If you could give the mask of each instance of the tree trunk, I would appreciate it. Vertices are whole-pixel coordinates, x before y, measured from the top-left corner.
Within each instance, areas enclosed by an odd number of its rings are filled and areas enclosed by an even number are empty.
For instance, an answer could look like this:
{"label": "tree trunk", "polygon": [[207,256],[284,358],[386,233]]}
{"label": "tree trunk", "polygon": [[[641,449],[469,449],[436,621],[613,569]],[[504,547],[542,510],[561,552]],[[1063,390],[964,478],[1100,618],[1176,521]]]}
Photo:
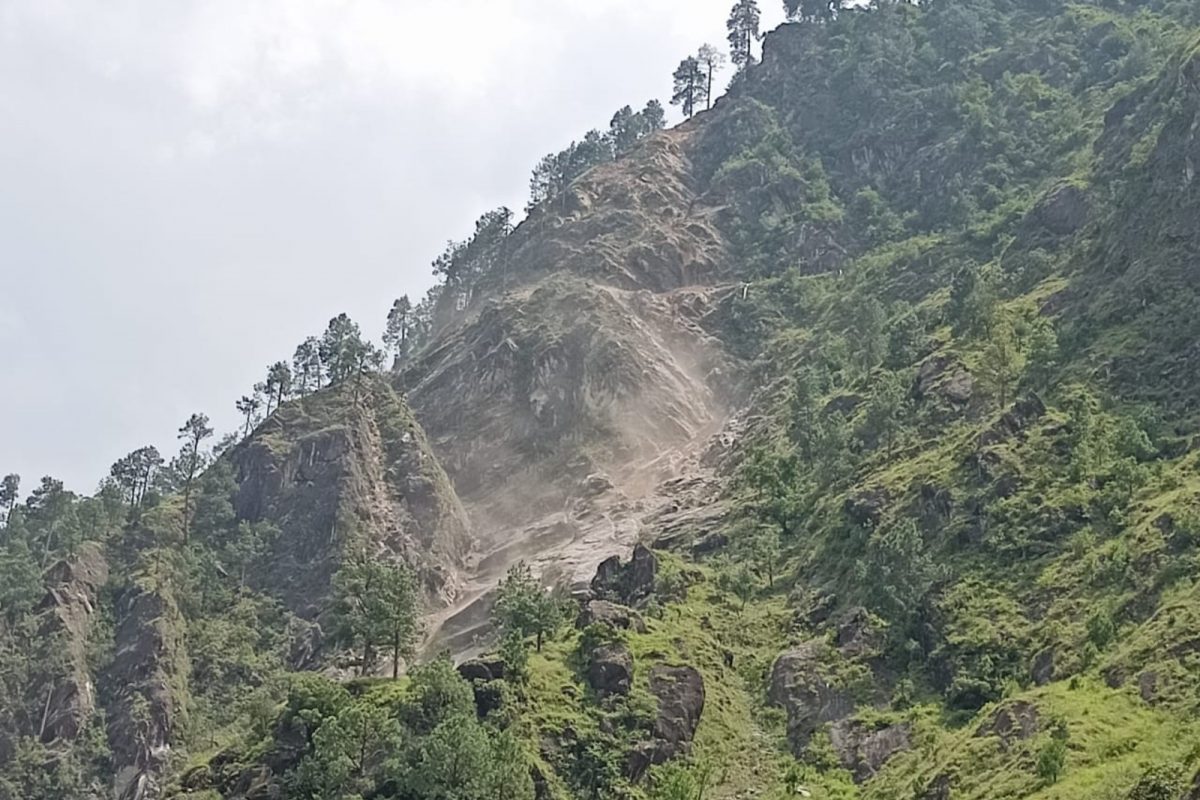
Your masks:
{"label": "tree trunk", "polygon": [[399,630],[394,630],[393,643],[392,676],[392,680],[397,680],[399,676],[400,646],[400,639]]}
{"label": "tree trunk", "polygon": [[190,517],[189,512],[190,507],[191,477],[185,482],[184,495],[183,520],[183,544],[186,546],[189,540]]}

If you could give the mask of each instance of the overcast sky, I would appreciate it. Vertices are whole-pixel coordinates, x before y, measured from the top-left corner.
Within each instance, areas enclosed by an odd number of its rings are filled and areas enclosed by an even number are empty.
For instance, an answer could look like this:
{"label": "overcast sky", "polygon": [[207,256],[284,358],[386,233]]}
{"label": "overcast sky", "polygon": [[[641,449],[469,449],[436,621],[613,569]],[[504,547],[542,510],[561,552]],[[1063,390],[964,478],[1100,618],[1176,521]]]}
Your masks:
{"label": "overcast sky", "polygon": [[[91,492],[114,459],[148,442],[171,454],[176,427],[193,411],[206,411],[222,433],[237,425],[233,402],[277,360],[339,312],[346,311],[376,338],[394,296],[422,294],[431,282],[429,264],[447,238],[465,236],[478,213],[499,205],[523,206],[529,170],[541,155],[606,122],[617,107],[669,96],[671,72],[681,58],[707,40],[723,45],[727,0],[0,0],[0,472],[20,472],[26,493],[43,473],[56,475],[77,491]],[[764,20],[779,23],[779,3],[765,0]]]}

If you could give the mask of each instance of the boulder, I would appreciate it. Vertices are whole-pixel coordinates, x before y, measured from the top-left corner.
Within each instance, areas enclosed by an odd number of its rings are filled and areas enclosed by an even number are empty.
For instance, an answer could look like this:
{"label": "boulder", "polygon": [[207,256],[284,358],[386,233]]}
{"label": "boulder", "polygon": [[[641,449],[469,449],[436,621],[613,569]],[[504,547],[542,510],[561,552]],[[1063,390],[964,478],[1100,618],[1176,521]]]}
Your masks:
{"label": "boulder", "polygon": [[673,667],[660,665],[653,668],[650,675],[650,691],[658,699],[658,709],[653,728],[653,738],[638,743],[626,753],[624,772],[627,779],[636,782],[642,778],[650,766],[661,764],[690,752],[691,745],[704,708],[705,696],[703,678],[695,668],[690,666]]}
{"label": "boulder", "polygon": [[576,620],[576,627],[581,629],[597,623],[606,625],[614,629],[633,630],[639,633],[645,633],[647,629],[645,622],[641,615],[636,611],[627,607],[604,600],[588,600],[583,606],[579,615]]}
{"label": "boulder", "polygon": [[643,545],[639,544],[635,547],[631,561],[627,568],[627,579],[625,589],[625,596],[631,603],[651,595],[654,589],[657,572],[658,562],[652,551]]}
{"label": "boulder", "polygon": [[877,655],[882,649],[884,644],[882,631],[876,623],[876,619],[865,607],[857,606],[846,610],[838,617],[835,635],[835,644],[842,654],[851,658]]}
{"label": "boulder", "polygon": [[918,368],[913,389],[913,395],[915,399],[921,400],[931,395],[935,386],[939,380],[955,362],[949,355],[935,354],[924,361]]}
{"label": "boulder", "polygon": [[1043,686],[1055,680],[1055,648],[1051,646],[1043,649],[1034,655],[1031,665],[1031,677],[1035,685]]}
{"label": "boulder", "polygon": [[787,729],[789,741],[795,754],[802,755],[813,733],[823,724],[848,718],[855,710],[854,702],[845,692],[829,683],[820,666],[826,645],[818,639],[803,644],[778,656],[771,671],[767,697],[771,704],[784,709],[787,713]]}
{"label": "boulder", "polygon": [[957,370],[947,378],[940,388],[940,394],[952,405],[958,407],[964,407],[970,403],[974,392],[974,380],[970,374],[964,370]]}
{"label": "boulder", "polygon": [[1090,210],[1090,206],[1086,196],[1082,189],[1072,184],[1062,184],[1052,190],[1038,202],[1030,214],[1028,222],[1041,228],[1056,236],[1065,236],[1076,232],[1086,223]]}
{"label": "boulder", "polygon": [[505,675],[505,662],[501,659],[471,659],[458,665],[457,670],[460,676],[470,682],[484,682],[503,679]]}
{"label": "boulder", "polygon": [[874,729],[860,722],[848,720],[842,720],[835,723],[830,730],[831,743],[843,767],[851,772],[856,783],[862,783],[874,776],[894,755],[911,749],[911,725],[904,723]]}
{"label": "boulder", "polygon": [[596,599],[616,600],[631,606],[648,597],[654,592],[658,563],[657,558],[650,549],[639,543],[634,549],[631,560],[626,564],[622,564],[617,556],[610,557],[600,564],[590,584],[592,594]]}
{"label": "boulder", "polygon": [[622,695],[628,694],[631,688],[633,673],[633,662],[631,653],[624,644],[615,643],[598,646],[590,655],[587,672],[587,680],[592,689],[601,697],[617,694]]}
{"label": "boulder", "polygon": [[1137,681],[1139,695],[1144,702],[1148,703],[1152,703],[1157,699],[1159,687],[1159,677],[1157,672],[1150,670],[1138,674]]}
{"label": "boulder", "polygon": [[918,368],[912,392],[914,399],[923,400],[933,397],[940,397],[956,408],[962,408],[969,404],[974,392],[974,381],[970,374],[956,358],[943,354],[934,354],[925,360]]}
{"label": "boulder", "polygon": [[705,691],[703,679],[698,670],[691,666],[670,667],[666,666],[656,666],[651,670],[649,679],[650,691],[658,700],[658,711],[654,726],[655,737],[666,742],[679,752],[692,741],[701,718],[705,703]]}
{"label": "boulder", "polygon": [[622,564],[619,556],[614,555],[606,559],[599,564],[590,585],[593,595],[600,597],[604,596],[610,589],[618,584],[622,573]]}
{"label": "boulder", "polygon": [[839,603],[839,596],[835,593],[822,591],[815,596],[803,614],[802,619],[811,627],[816,627],[825,623],[831,618]]}

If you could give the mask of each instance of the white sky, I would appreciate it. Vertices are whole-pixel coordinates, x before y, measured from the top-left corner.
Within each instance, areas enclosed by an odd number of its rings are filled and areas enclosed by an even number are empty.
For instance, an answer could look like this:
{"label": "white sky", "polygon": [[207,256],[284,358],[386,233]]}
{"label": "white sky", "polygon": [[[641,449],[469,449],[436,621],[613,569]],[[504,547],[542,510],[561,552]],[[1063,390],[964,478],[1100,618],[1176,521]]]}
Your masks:
{"label": "white sky", "polygon": [[[172,454],[175,430],[192,411],[208,412],[222,434],[238,424],[233,402],[279,358],[343,310],[377,338],[390,301],[401,293],[419,296],[431,282],[429,265],[447,238],[464,236],[479,213],[500,204],[523,208],[529,170],[540,156],[607,122],[619,106],[669,98],[671,73],[680,59],[706,41],[724,45],[724,22],[733,0],[25,0],[0,0],[0,473],[19,471],[27,493],[45,473],[89,493],[115,459],[148,442]],[[782,20],[781,3],[763,0],[767,28]]]}

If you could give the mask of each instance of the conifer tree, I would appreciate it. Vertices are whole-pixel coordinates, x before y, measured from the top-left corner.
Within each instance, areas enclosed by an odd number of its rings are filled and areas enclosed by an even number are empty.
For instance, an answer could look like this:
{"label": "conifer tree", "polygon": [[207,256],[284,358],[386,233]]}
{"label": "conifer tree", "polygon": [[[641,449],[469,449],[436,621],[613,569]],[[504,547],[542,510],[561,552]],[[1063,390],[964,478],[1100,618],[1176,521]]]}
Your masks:
{"label": "conifer tree", "polygon": [[383,340],[388,352],[392,353],[398,358],[403,358],[407,353],[412,321],[412,304],[407,294],[394,301],[388,315]]}
{"label": "conifer tree", "polygon": [[727,22],[728,38],[730,45],[730,59],[740,72],[754,62],[753,45],[760,37],[760,11],[757,0],[738,0],[732,8]]}
{"label": "conifer tree", "polygon": [[673,105],[680,105],[684,115],[689,118],[693,116],[699,104],[706,102],[706,81],[705,74],[698,59],[694,56],[689,56],[680,63],[673,76],[674,80],[674,91],[671,101]]}
{"label": "conifer tree", "polygon": [[191,415],[179,430],[179,436],[184,442],[177,460],[179,475],[181,479],[184,499],[183,510],[183,542],[188,543],[190,529],[192,490],[195,479],[205,465],[206,457],[201,448],[202,442],[213,435],[213,430],[209,424],[209,419],[206,415],[198,413]]}
{"label": "conifer tree", "polygon": [[562,622],[562,610],[556,599],[544,590],[535,578],[527,564],[520,562],[511,568],[498,587],[494,615],[499,628],[506,633],[521,637],[534,636],[537,652],[541,651],[545,636],[554,632]]}
{"label": "conifer tree", "polygon": [[14,473],[6,475],[0,483],[0,507],[5,511],[6,519],[11,512],[15,505],[19,495],[20,480],[20,476]]}
{"label": "conifer tree", "polygon": [[713,81],[715,73],[720,71],[726,59],[723,53],[712,44],[704,44],[698,52],[697,59],[701,67],[704,71],[706,80],[705,89],[706,108],[711,109],[713,98]]}
{"label": "conifer tree", "polygon": [[274,409],[278,410],[284,397],[290,390],[292,382],[292,372],[286,363],[282,361],[277,361],[268,368],[267,380],[265,384],[267,392],[267,415],[271,413],[271,401],[274,400]]}
{"label": "conifer tree", "polygon": [[254,395],[243,396],[236,402],[235,407],[245,418],[243,437],[248,435],[251,426],[255,415],[263,403],[257,394]]}
{"label": "conifer tree", "polygon": [[320,339],[310,336],[297,346],[293,356],[292,365],[292,373],[297,392],[301,396],[320,388],[321,373],[322,365],[320,351]]}

